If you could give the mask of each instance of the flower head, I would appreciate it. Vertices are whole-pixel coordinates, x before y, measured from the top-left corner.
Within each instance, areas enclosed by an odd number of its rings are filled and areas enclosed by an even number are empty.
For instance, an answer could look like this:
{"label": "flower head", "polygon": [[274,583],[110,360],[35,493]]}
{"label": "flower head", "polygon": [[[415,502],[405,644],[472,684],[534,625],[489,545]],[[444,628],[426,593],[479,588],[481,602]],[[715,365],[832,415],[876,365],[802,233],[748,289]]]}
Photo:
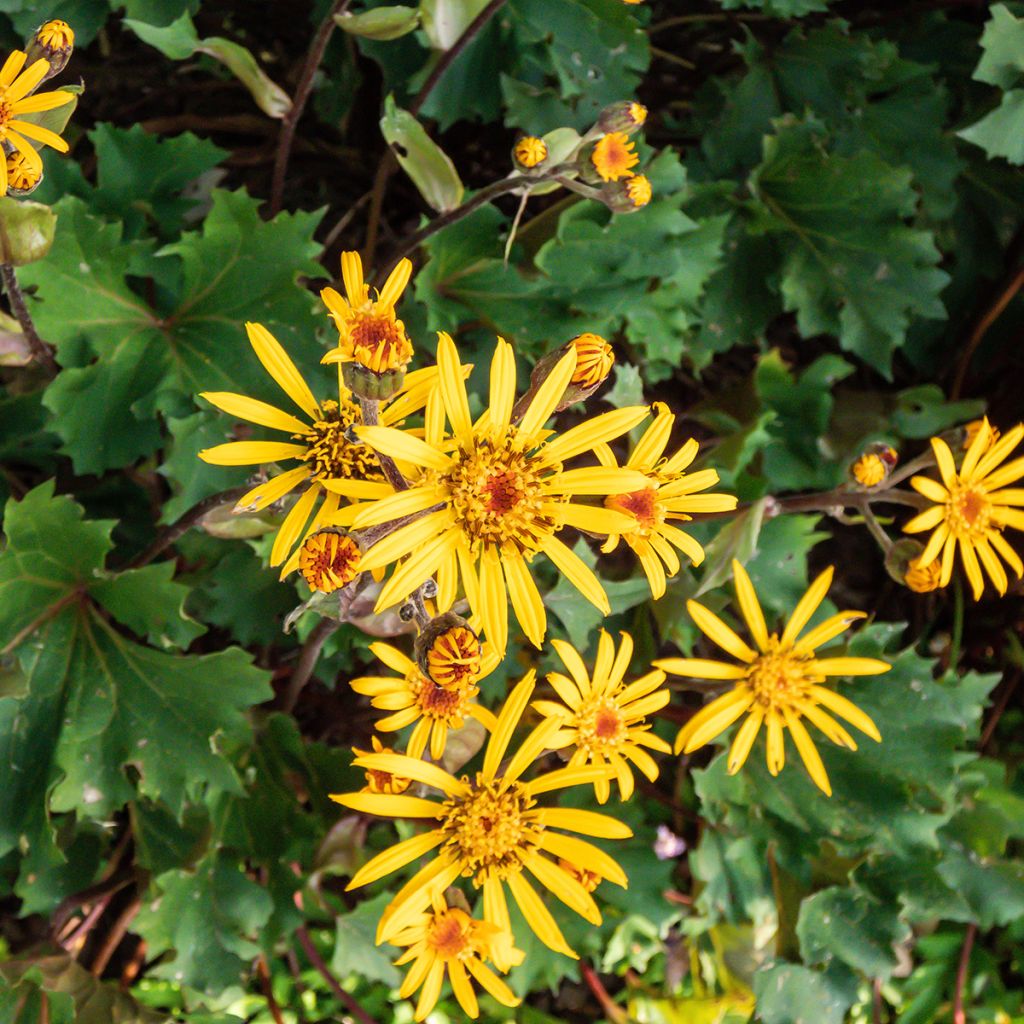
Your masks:
{"label": "flower head", "polygon": [[[411,779],[395,775],[390,772],[379,769],[367,769],[365,773],[366,783],[361,792],[367,793],[400,794],[405,792],[411,784]],[[373,753],[393,754],[397,753],[391,748],[383,746],[377,736],[371,737],[372,752],[353,747],[353,753],[358,757],[365,757]]]}
{"label": "flower head", "polygon": [[51,20],[40,26],[36,33],[36,38],[41,46],[54,51],[66,49],[72,47],[74,43],[74,33],[69,24],[62,20]]}
{"label": "flower head", "polygon": [[612,104],[602,110],[595,127],[599,131],[606,133],[613,132],[622,132],[628,135],[637,131],[645,124],[648,113],[647,108],[642,104],[634,100],[620,102]]}
{"label": "flower head", "polygon": [[364,568],[378,568],[403,560],[382,590],[376,606],[379,611],[402,601],[427,578],[437,573],[439,612],[452,608],[460,578],[470,607],[497,653],[503,654],[507,643],[507,608],[509,597],[517,619],[534,646],[540,647],[546,630],[546,612],[528,565],[542,553],[594,604],[609,614],[607,598],[593,571],[555,534],[566,525],[603,535],[629,527],[629,520],[618,512],[576,502],[580,495],[605,495],[641,485],[645,477],[629,468],[564,468],[565,461],[631,429],[648,414],[645,406],[614,410],[581,423],[560,436],[542,429],[562,398],[576,368],[576,350],[568,350],[539,385],[521,418],[513,423],[516,371],[511,347],[500,339],[491,366],[490,405],[476,422],[471,419],[459,355],[449,335],[440,334],[438,348],[439,392],[452,432],[444,431],[444,418],[428,416],[424,438],[394,429],[363,427],[358,432],[374,449],[413,466],[409,489],[364,505],[353,522],[360,529],[408,515],[421,516],[368,549]]}
{"label": "flower head", "polygon": [[606,380],[614,364],[615,358],[612,348],[605,339],[595,333],[585,332],[572,339],[569,343],[574,349],[576,354],[576,364],[570,383],[583,388],[595,388]]}
{"label": "flower head", "polygon": [[417,660],[422,671],[439,686],[450,689],[478,680],[483,674],[483,647],[477,635],[461,617],[449,612],[432,620],[417,638],[416,645]]}
{"label": "flower head", "polygon": [[639,174],[628,178],[625,185],[627,195],[633,206],[640,208],[648,204],[652,197],[652,188],[650,182],[645,175]]}
{"label": "flower head", "polygon": [[[69,145],[52,130],[21,119],[20,115],[43,112],[57,108],[75,100],[74,93],[59,91],[30,95],[50,72],[50,62],[45,59],[36,60],[25,70],[26,53],[14,50],[0,69],[0,140],[8,144],[22,156],[29,173],[37,180],[42,176],[42,161],[40,155],[28,140],[31,139],[65,153]],[[8,164],[5,160],[0,166],[4,169],[0,178],[0,195],[6,194],[8,183]]]}
{"label": "flower head", "polygon": [[1020,578],[1024,573],[1024,563],[1002,534],[1005,529],[1024,530],[1024,489],[1006,486],[1024,478],[1024,457],[1002,464],[1024,437],[1024,424],[1019,424],[993,444],[991,440],[991,428],[986,420],[976,434],[958,470],[950,448],[942,438],[932,438],[931,442],[942,483],[929,477],[914,476],[910,484],[934,505],[913,518],[903,527],[906,533],[917,533],[933,530],[918,561],[919,568],[926,568],[941,557],[940,586],[945,587],[950,581],[957,547],[975,599],[980,599],[984,589],[982,566],[1000,594],[1007,592],[1008,580],[1000,556]]}
{"label": "flower head", "polygon": [[624,132],[611,132],[604,135],[596,144],[591,154],[590,160],[599,177],[605,181],[614,181],[631,176],[631,169],[640,162],[633,143]]}
{"label": "flower head", "polygon": [[[238,513],[261,510],[299,487],[305,488],[280,526],[271,553],[271,566],[283,564],[282,577],[299,567],[299,549],[294,546],[325,525],[346,525],[352,514],[350,510],[339,511],[340,495],[354,499],[387,495],[393,491],[384,481],[377,458],[371,449],[352,441],[348,430],[363,420],[359,408],[339,381],[338,397],[319,401],[279,342],[262,324],[246,323],[247,335],[256,355],[270,376],[305,416],[305,420],[260,400],[229,392],[206,392],[200,395],[217,408],[236,418],[291,435],[288,441],[235,441],[199,451],[199,457],[210,464],[231,466],[269,464],[292,459],[300,464],[258,485],[241,498],[234,509]],[[432,367],[408,375],[403,392],[381,411],[381,422],[393,424],[423,407],[436,383],[436,371]],[[327,495],[307,526],[320,497]]]}
{"label": "flower head", "polygon": [[305,581],[312,590],[328,594],[344,587],[358,576],[361,551],[354,538],[339,530],[325,529],[309,535],[302,544],[299,551],[298,568]]}
{"label": "flower head", "polygon": [[518,1006],[520,1001],[507,986],[485,963],[503,957],[496,949],[503,948],[505,961],[521,962],[524,954],[511,946],[511,936],[489,922],[477,920],[461,909],[449,906],[442,892],[435,891],[432,896],[430,910],[417,914],[408,926],[390,940],[394,945],[408,947],[395,965],[413,962],[399,991],[400,998],[408,998],[421,989],[415,1012],[415,1021],[423,1021],[437,1002],[446,972],[451,983],[453,992],[464,1012],[473,1020],[479,1016],[479,1007],[470,977],[499,1002],[508,1007]]}
{"label": "flower head", "polygon": [[533,136],[523,136],[516,143],[513,150],[513,156],[516,163],[521,167],[528,170],[533,170],[546,161],[548,157],[548,147],[543,139]]}
{"label": "flower head", "polygon": [[[630,517],[630,528],[610,534],[602,550],[611,552],[623,538],[638,557],[656,599],[666,592],[666,573],[673,577],[681,568],[676,548],[697,565],[703,561],[705,551],[696,540],[672,523],[690,521],[695,514],[728,511],[737,507],[735,496],[719,493],[698,494],[720,480],[714,468],[687,473],[699,450],[698,442],[692,438],[667,459],[664,455],[676,417],[663,403],[655,403],[655,416],[624,466],[644,473],[644,484],[639,488],[607,496],[605,506]],[[604,465],[618,465],[614,455],[606,445],[596,451]]]}
{"label": "flower head", "polygon": [[[575,747],[568,766],[609,765],[619,787],[620,798],[624,801],[632,797],[634,782],[630,762],[653,782],[658,776],[658,767],[644,747],[666,753],[671,751],[670,746],[650,731],[646,717],[669,703],[670,692],[660,687],[665,677],[661,670],[653,670],[628,686],[623,680],[634,649],[632,639],[624,632],[616,655],[611,636],[601,629],[594,670],[591,677],[575,647],[556,639],[552,644],[569,674],[550,673],[547,678],[563,702],[537,701],[533,705],[543,716],[560,721],[563,726],[551,741],[553,747]],[[608,777],[595,781],[595,792],[599,803],[606,803],[610,790]]]}
{"label": "flower head", "polygon": [[829,796],[832,791],[824,766],[802,719],[806,718],[837,744],[856,750],[854,739],[827,711],[840,716],[877,741],[881,739],[873,720],[844,697],[823,685],[829,676],[879,675],[892,667],[884,661],[859,657],[816,657],[816,649],[837,637],[866,613],[846,610],[829,618],[808,632],[802,633],[831,586],[833,568],[818,575],[798,603],[781,635],[769,632],[756,593],[743,566],[732,561],[740,609],[756,647],[751,647],[715,614],[696,601],[687,601],[687,608],[696,625],[717,645],[740,661],[736,664],[705,659],[669,658],[654,663],[668,673],[692,678],[731,681],[732,689],[709,703],[692,717],[676,737],[675,750],[690,753],[715,738],[746,713],[747,718],[737,732],[729,751],[728,772],[733,775],[743,766],[763,723],[767,733],[767,767],[776,776],[785,763],[784,732],[787,728],[812,779]]}
{"label": "flower head", "polygon": [[43,170],[41,162],[37,163],[30,161],[20,150],[6,155],[8,189],[13,194],[27,194],[36,188],[42,179]]}
{"label": "flower head", "polygon": [[415,662],[396,648],[384,643],[373,643],[369,649],[389,668],[399,673],[400,677],[382,676],[361,677],[351,681],[352,690],[371,698],[372,706],[392,713],[377,723],[377,729],[383,732],[397,731],[415,723],[407,748],[407,755],[420,758],[429,743],[431,757],[437,761],[443,756],[449,730],[461,728],[467,716],[474,718],[488,729],[493,729],[495,720],[493,714],[475,702],[479,692],[476,681],[496,667],[498,659],[486,650],[479,656],[477,673],[450,674],[445,686],[426,675]]}
{"label": "flower head", "polygon": [[342,256],[342,274],[346,292],[346,298],[330,287],[321,290],[321,296],[339,332],[338,347],[323,357],[323,363],[357,363],[375,374],[404,369],[413,357],[413,347],[402,322],[396,318],[395,307],[411,277],[412,265],[410,260],[404,259],[397,264],[375,299],[371,299],[368,285],[364,282],[361,258],[357,252],[344,252]]}
{"label": "flower head", "polygon": [[[534,690],[532,671],[509,694],[487,743],[480,772],[457,779],[436,765],[405,756],[380,754],[357,758],[356,766],[378,768],[409,777],[441,792],[441,800],[358,793],[332,795],[332,799],[353,810],[384,816],[418,818],[432,827],[380,853],[360,869],[348,884],[350,889],[366,885],[436,851],[400,890],[383,914],[377,932],[378,942],[387,941],[407,928],[437,891],[443,891],[461,876],[483,891],[483,919],[505,933],[512,932],[504,887],[510,891],[531,930],[551,949],[575,957],[551,914],[527,878],[527,872],[561,901],[593,924],[600,924],[601,915],[589,892],[557,862],[557,857],[595,871],[621,887],[628,882],[620,866],[606,852],[564,831],[605,838],[629,838],[631,830],[613,817],[578,809],[539,806],[539,796],[575,785],[588,785],[606,773],[598,767],[556,769],[523,782],[522,777],[560,728],[554,718],[537,726],[501,768],[513,734]],[[493,950],[496,964],[502,971],[512,964],[507,947]]]}
{"label": "flower head", "polygon": [[880,452],[869,451],[861,455],[850,467],[851,474],[858,484],[866,488],[875,487],[886,480],[896,462],[896,452],[889,447]]}

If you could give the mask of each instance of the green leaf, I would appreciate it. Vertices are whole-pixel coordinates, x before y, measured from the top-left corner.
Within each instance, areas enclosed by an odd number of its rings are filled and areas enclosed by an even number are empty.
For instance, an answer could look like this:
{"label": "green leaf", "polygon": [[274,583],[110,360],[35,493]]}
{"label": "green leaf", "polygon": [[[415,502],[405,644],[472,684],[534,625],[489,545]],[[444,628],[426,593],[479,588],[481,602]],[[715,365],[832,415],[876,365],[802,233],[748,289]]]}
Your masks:
{"label": "green leaf", "polygon": [[199,863],[194,872],[175,870],[158,877],[155,883],[161,894],[142,910],[134,925],[153,953],[175,950],[173,959],[161,962],[153,971],[156,976],[167,977],[209,993],[219,993],[229,986],[240,983],[248,971],[250,962],[259,952],[258,938],[272,911],[272,900],[267,891],[247,878],[243,870],[222,853],[214,852]]}
{"label": "green leaf", "polygon": [[5,263],[18,267],[43,259],[51,248],[56,227],[56,214],[49,207],[40,203],[0,196],[0,255]]}
{"label": "green leaf", "polygon": [[372,982],[379,982],[392,988],[397,987],[401,980],[401,972],[392,964],[393,957],[387,950],[376,945],[375,936],[377,925],[382,913],[392,898],[392,894],[385,891],[370,899],[360,902],[354,910],[337,918],[335,944],[331,962],[332,971],[341,976],[353,975]]}
{"label": "green leaf", "polygon": [[421,0],[419,11],[422,18],[424,32],[432,48],[441,51],[449,50],[461,36],[467,27],[486,5],[489,0]]}
{"label": "green leaf", "polygon": [[940,319],[946,315],[938,296],[949,276],[936,268],[940,255],[930,233],[905,226],[904,220],[914,211],[916,200],[909,171],[891,167],[867,151],[846,158],[828,152],[821,142],[819,125],[786,119],[777,123],[777,134],[764,139],[764,159],[750,179],[760,209],[755,229],[771,234],[783,249],[780,289],[786,309],[796,312],[799,329],[806,338],[826,332],[837,336],[842,346],[889,376],[893,351],[903,343],[913,315]]}
{"label": "green leaf", "polygon": [[[110,546],[111,522],[83,520],[81,508],[67,497],[54,497],[49,483],[8,506],[5,522],[7,546],[0,558],[0,645],[17,654],[29,689],[25,699],[0,699],[0,750],[13,775],[0,793],[0,851],[20,846],[33,857],[53,859],[46,819],[50,811],[74,810],[83,817],[104,818],[139,793],[162,800],[178,814],[187,796],[201,788],[238,789],[235,773],[217,749],[222,736],[242,740],[249,731],[242,711],[269,696],[265,674],[251,666],[249,656],[236,649],[201,657],[168,654],[129,640],[116,625],[120,615],[135,632],[161,636],[188,635],[168,623],[181,617],[181,589],[163,572],[138,571],[119,577],[103,569]],[[142,600],[140,586],[149,583],[154,590]]]}
{"label": "green leaf", "polygon": [[207,54],[226,66],[246,87],[259,107],[270,117],[282,119],[291,107],[291,99],[284,90],[270,79],[260,67],[250,51],[237,43],[220,37],[198,38],[191,16],[187,10],[180,17],[167,26],[159,27],[131,18],[125,18],[123,23],[146,43],[152,46],[171,59],[178,61],[186,59],[197,52]]}
{"label": "green leaf", "polygon": [[[57,346],[63,371],[47,390],[45,402],[78,472],[87,473],[124,465],[153,452],[162,440],[158,412],[191,412],[196,392],[206,389],[244,391],[279,402],[283,400],[245,342],[243,323],[257,312],[302,364],[302,347],[295,340],[309,320],[311,296],[294,285],[298,273],[318,273],[312,236],[318,214],[281,215],[267,223],[260,218],[256,203],[243,193],[217,192],[201,232],[190,232],[154,256],[150,242],[122,243],[119,226],[95,220],[80,200],[69,197],[58,204],[57,244],[49,259],[22,270],[22,282],[38,289],[32,312],[41,334]],[[128,277],[157,274],[173,296],[162,310],[152,307],[132,290]],[[190,481],[200,468],[192,464],[183,479]]]}
{"label": "green leaf", "polygon": [[759,1020],[766,1024],[844,1024],[847,1012],[856,1000],[857,992],[854,977],[840,971],[830,972],[818,972],[802,966],[779,962],[756,973],[754,977],[754,989]]}
{"label": "green leaf", "polygon": [[990,158],[1003,157],[1016,166],[1024,163],[1024,89],[1014,89],[1004,93],[999,106],[976,123],[958,132],[959,137],[982,147]]}
{"label": "green leaf", "polygon": [[990,9],[990,17],[979,42],[984,52],[973,74],[973,79],[995,85],[1005,90],[1019,83],[1024,76],[1024,18],[1017,17],[1003,4],[995,4]]}
{"label": "green leaf", "polygon": [[385,101],[385,110],[380,122],[382,133],[402,167],[410,177],[424,199],[432,208],[441,213],[453,210],[461,204],[464,188],[453,163],[440,147],[430,138],[414,116],[396,105],[390,94]]}
{"label": "green leaf", "polygon": [[896,907],[880,903],[854,887],[839,888],[834,886],[817,893],[802,902],[797,928],[802,958],[808,965],[827,964],[834,956],[868,976],[887,980],[898,963],[893,947],[911,937],[909,927],[899,919]]}
{"label": "green leaf", "polygon": [[380,41],[388,41],[399,38],[413,31],[418,27],[420,19],[420,11],[416,8],[401,6],[386,6],[372,9],[355,14],[346,12],[334,16],[335,24],[349,34]]}

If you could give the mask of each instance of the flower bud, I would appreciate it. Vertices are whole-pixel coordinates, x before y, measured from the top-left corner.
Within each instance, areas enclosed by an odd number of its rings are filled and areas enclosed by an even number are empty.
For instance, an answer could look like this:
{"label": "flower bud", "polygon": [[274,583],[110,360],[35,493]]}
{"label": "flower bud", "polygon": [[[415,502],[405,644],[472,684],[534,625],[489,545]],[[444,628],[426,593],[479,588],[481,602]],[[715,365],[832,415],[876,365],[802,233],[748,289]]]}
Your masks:
{"label": "flower bud", "polygon": [[635,101],[623,101],[604,108],[595,126],[603,133],[621,132],[629,135],[639,131],[646,121],[648,112],[646,107]]}
{"label": "flower bud", "polygon": [[892,545],[886,555],[885,566],[888,573],[893,579],[917,593],[926,593],[938,588],[941,575],[941,559],[935,559],[926,567],[922,568],[918,563],[924,548],[919,541],[909,538],[903,538]]}
{"label": "flower bud", "polygon": [[346,586],[358,576],[362,552],[354,538],[341,529],[327,528],[312,534],[304,541],[299,553],[299,571],[306,582],[313,591],[329,594]]}
{"label": "flower bud", "polygon": [[26,44],[27,57],[25,66],[29,67],[36,61],[44,59],[49,62],[50,68],[43,80],[54,77],[65,68],[72,54],[74,43],[74,32],[66,22],[61,20],[51,20],[40,26],[34,35]]}
{"label": "flower bud", "polygon": [[622,180],[606,184],[602,191],[601,198],[613,212],[624,213],[635,212],[647,205],[652,197],[652,188],[649,180],[645,175],[639,174]]}
{"label": "flower bud", "polygon": [[614,364],[615,359],[613,350],[607,341],[597,334],[585,332],[572,339],[563,349],[567,350],[569,346],[575,348],[577,359],[576,366],[569,385],[588,392],[573,400],[577,401],[589,396],[592,391],[606,380]]}
{"label": "flower bud", "polygon": [[898,453],[890,446],[878,442],[869,446],[863,453],[850,467],[849,472],[854,481],[864,488],[875,488],[887,479],[898,462]]}
{"label": "flower bud", "polygon": [[941,584],[941,561],[937,557],[927,567],[921,567],[916,559],[910,563],[904,577],[904,583],[911,590],[917,593],[925,593],[933,591],[939,588]]}
{"label": "flower bud", "polygon": [[[962,443],[962,448],[966,451],[987,422],[987,418],[973,420],[963,427],[964,435]],[[1000,434],[999,430],[990,424],[988,424],[989,434],[989,444],[985,447],[989,448],[998,441]]]}
{"label": "flower bud", "polygon": [[535,174],[540,172],[548,161],[549,153],[547,143],[539,137],[526,135],[520,138],[513,148],[512,154],[514,164],[519,171],[529,174]]}
{"label": "flower bud", "polygon": [[28,196],[40,185],[43,179],[43,170],[41,160],[35,161],[27,159],[19,150],[6,155],[7,175],[8,186],[7,195],[17,198]]}
{"label": "flower bud", "polygon": [[451,611],[433,619],[415,640],[415,654],[420,670],[437,685],[445,689],[454,689],[474,682],[480,677],[482,670],[482,651],[479,638],[462,617]]}
{"label": "flower bud", "polygon": [[[401,794],[409,788],[411,780],[380,769],[365,769],[365,775],[366,783],[363,788],[363,792],[387,794]],[[383,746],[377,737],[371,737],[372,751],[368,751],[353,747],[353,754],[357,757],[364,757],[371,753],[397,754],[393,748]]]}
{"label": "flower bud", "polygon": [[383,401],[393,396],[402,387],[405,377],[405,367],[389,369],[377,372],[359,362],[350,361],[342,363],[342,377],[344,385],[358,398],[376,401]]}

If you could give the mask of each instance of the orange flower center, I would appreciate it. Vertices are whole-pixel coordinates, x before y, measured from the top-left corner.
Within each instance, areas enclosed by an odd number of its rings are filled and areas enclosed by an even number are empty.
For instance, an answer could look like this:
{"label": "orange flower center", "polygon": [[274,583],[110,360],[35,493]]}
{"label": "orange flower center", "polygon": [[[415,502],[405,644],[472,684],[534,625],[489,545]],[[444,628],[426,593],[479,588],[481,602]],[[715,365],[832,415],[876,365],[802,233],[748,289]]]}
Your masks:
{"label": "orange flower center", "polygon": [[353,424],[361,424],[362,418],[357,405],[347,400],[338,401],[328,400],[321,403],[323,418],[314,422],[309,432],[304,435],[295,435],[296,439],[307,442],[307,451],[300,457],[310,464],[314,480],[335,479],[357,479],[380,480],[382,476],[377,456],[368,445],[350,443],[346,435]]}
{"label": "orange flower center", "polygon": [[345,586],[358,575],[358,568],[361,558],[361,552],[356,542],[346,535],[324,531],[312,535],[303,543],[299,557],[299,569],[311,589],[325,593],[330,593]]}
{"label": "orange flower center", "polygon": [[657,488],[649,487],[642,490],[625,494],[613,495],[605,499],[605,507],[631,515],[636,519],[641,535],[648,536],[655,531],[664,522],[664,512],[659,506],[657,498]]}
{"label": "orange flower center", "polygon": [[413,356],[413,347],[405,332],[403,323],[390,317],[361,314],[349,330],[349,337],[353,355],[356,361],[377,373],[392,369],[403,368]]}
{"label": "orange flower center", "polygon": [[630,176],[630,169],[639,162],[639,158],[626,134],[621,132],[612,132],[603,136],[596,145],[591,157],[593,165],[599,176],[605,181],[615,181],[621,178]]}
{"label": "orange flower center", "polygon": [[973,542],[983,539],[991,529],[991,503],[986,492],[973,485],[957,481],[950,490],[950,499],[946,505],[946,521],[953,535],[959,539]]}
{"label": "orange flower center", "polygon": [[809,686],[823,681],[824,676],[808,672],[807,667],[810,657],[794,655],[790,649],[781,649],[776,634],[769,636],[768,651],[759,655],[751,664],[746,677],[746,684],[753,692],[756,699],[765,709],[791,707],[800,700]]}
{"label": "orange flower center", "polygon": [[615,750],[626,740],[628,731],[622,711],[613,699],[606,696],[586,702],[578,711],[575,722],[577,732],[576,743],[579,748],[591,754],[606,754]]}
{"label": "orange flower center", "polygon": [[425,941],[438,958],[444,961],[459,959],[473,952],[473,921],[467,914],[456,908],[450,908],[440,913],[434,914],[431,922],[426,928]]}

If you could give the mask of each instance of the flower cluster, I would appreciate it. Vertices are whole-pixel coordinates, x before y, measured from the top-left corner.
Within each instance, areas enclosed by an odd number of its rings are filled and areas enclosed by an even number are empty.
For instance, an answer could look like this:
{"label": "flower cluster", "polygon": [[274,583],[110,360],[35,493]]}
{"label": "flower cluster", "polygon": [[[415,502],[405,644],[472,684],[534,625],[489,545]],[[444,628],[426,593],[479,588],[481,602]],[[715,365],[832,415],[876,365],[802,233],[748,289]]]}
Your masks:
{"label": "flower cluster", "polygon": [[[657,600],[685,564],[702,562],[704,550],[685,524],[736,508],[736,497],[711,490],[720,479],[711,467],[694,468],[700,449],[695,438],[674,439],[678,418],[664,405],[623,407],[580,418],[566,430],[551,422],[556,413],[591,397],[611,373],[615,353],[602,337],[585,331],[536,363],[526,392],[519,395],[513,346],[499,338],[489,365],[489,393],[483,411],[473,414],[465,383],[470,370],[450,336],[439,334],[435,366],[407,372],[414,348],[395,310],[411,274],[407,262],[399,263],[373,298],[357,254],[346,253],[341,264],[346,296],[328,288],[321,293],[339,340],[321,362],[338,365],[337,392],[318,398],[275,338],[259,324],[246,325],[254,353],[297,411],[234,393],[206,393],[205,399],[241,421],[289,435],[285,441],[238,439],[199,453],[208,462],[230,465],[294,462],[294,466],[262,478],[239,502],[236,511],[268,510],[300,491],[283,517],[269,557],[286,574],[296,568],[312,591],[330,598],[340,620],[355,599],[372,600],[377,623],[415,631],[411,656],[392,643],[374,642],[369,650],[391,672],[351,679],[351,688],[382,713],[368,749],[354,748],[354,765],[366,772],[363,788],[331,797],[357,814],[416,822],[422,827],[364,863],[348,884],[353,890],[417,864],[381,916],[376,939],[405,949],[397,963],[410,965],[400,995],[418,994],[415,1015],[421,1020],[436,1003],[446,978],[466,1015],[477,1015],[475,984],[509,1007],[517,1001],[501,977],[521,960],[507,900],[512,899],[535,936],[551,949],[575,958],[542,893],[546,892],[595,926],[602,918],[594,893],[606,882],[625,887],[628,877],[614,858],[588,840],[626,839],[632,832],[613,815],[555,805],[553,795],[582,787],[601,805],[658,779],[657,757],[672,754],[653,718],[670,702],[665,673],[730,682],[732,689],[697,712],[677,738],[676,750],[689,752],[713,739],[746,713],[728,755],[730,771],[739,770],[764,724],[770,770],[782,770],[787,729],[813,780],[828,793],[828,778],[803,719],[843,746],[856,747],[833,713],[879,739],[872,721],[826,684],[828,678],[885,671],[889,665],[873,659],[819,656],[816,652],[864,614],[846,611],[805,632],[831,581],[831,570],[815,581],[781,634],[770,633],[743,567],[734,563],[740,606],[755,645],[749,646],[724,622],[696,601],[687,605],[694,622],[740,664],[670,657],[633,679],[634,640],[601,631],[592,667],[568,642],[551,641],[565,671],[551,671],[540,694],[531,669],[493,711],[481,701],[481,682],[500,665],[515,629],[539,650],[547,638],[546,564],[606,615],[612,610],[599,576],[566,539],[569,530],[597,540],[606,553],[623,544],[635,555]],[[482,758],[475,770],[456,775],[481,742]],[[538,720],[514,742],[529,709]]]}

